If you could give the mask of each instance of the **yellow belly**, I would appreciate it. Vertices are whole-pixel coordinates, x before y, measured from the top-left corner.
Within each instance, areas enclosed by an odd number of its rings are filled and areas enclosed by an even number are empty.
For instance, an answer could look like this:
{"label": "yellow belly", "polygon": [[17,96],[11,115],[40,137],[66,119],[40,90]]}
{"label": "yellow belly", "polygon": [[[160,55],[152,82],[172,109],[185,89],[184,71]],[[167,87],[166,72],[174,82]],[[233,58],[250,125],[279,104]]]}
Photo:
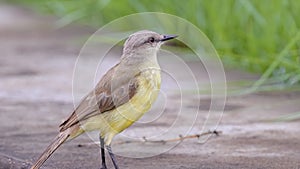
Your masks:
{"label": "yellow belly", "polygon": [[158,95],[160,87],[161,82],[160,71],[156,69],[157,70],[152,70],[144,71],[138,78],[138,88],[136,94],[130,99],[128,103],[126,103],[111,111],[103,113],[97,116],[90,118],[82,127],[86,130],[93,130],[97,129],[100,130],[101,137],[104,138],[107,145],[111,143],[113,137],[127,128],[140,118],[143,114],[149,110],[156,99]]}

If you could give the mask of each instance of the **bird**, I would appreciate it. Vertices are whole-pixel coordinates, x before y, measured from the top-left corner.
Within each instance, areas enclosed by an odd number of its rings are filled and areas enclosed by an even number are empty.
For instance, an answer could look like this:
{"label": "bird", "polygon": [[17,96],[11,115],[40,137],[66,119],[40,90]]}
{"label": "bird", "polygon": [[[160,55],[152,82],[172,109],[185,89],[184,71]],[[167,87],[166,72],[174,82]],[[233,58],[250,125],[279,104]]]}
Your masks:
{"label": "bird", "polygon": [[99,131],[100,148],[102,164],[100,169],[107,169],[105,158],[105,149],[109,154],[112,162],[115,169],[119,169],[116,159],[111,149],[111,144],[114,136],[118,134],[130,126],[147,112],[155,101],[159,93],[161,82],[161,72],[157,57],[157,53],[164,42],[176,38],[178,35],[169,35],[161,34],[148,30],[141,30],[130,35],[126,40],[123,46],[122,54],[118,63],[106,72],[95,86],[81,101],[68,118],[60,124],[58,134],[37,160],[30,169],[39,169],[43,164],[54,152],[57,148],[65,142],[73,139],[85,132],[95,131]]}

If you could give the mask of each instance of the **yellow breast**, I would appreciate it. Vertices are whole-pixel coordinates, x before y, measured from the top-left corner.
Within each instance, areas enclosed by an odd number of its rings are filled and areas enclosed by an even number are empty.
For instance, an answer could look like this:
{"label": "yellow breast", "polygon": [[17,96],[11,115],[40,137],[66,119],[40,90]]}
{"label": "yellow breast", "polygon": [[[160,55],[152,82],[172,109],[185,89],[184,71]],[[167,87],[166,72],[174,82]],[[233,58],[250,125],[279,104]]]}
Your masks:
{"label": "yellow breast", "polygon": [[113,112],[114,116],[114,121],[113,119],[110,123],[111,127],[118,133],[122,131],[128,127],[134,122],[138,120],[142,115],[150,109],[152,104],[153,104],[157,97],[160,89],[161,79],[160,74],[160,70],[156,69],[150,69],[142,72],[139,76],[137,80],[138,82],[138,88],[136,94],[131,98],[129,102],[119,107]]}
{"label": "yellow breast", "polygon": [[[117,109],[120,113],[121,114],[125,116],[131,121],[135,121],[139,119],[143,114],[149,110],[152,104],[153,104],[157,97],[160,89],[161,79],[160,74],[160,70],[156,69],[150,69],[142,72],[138,78],[138,88],[136,93],[130,100],[128,105],[122,106]],[[132,113],[129,112],[132,111]]]}

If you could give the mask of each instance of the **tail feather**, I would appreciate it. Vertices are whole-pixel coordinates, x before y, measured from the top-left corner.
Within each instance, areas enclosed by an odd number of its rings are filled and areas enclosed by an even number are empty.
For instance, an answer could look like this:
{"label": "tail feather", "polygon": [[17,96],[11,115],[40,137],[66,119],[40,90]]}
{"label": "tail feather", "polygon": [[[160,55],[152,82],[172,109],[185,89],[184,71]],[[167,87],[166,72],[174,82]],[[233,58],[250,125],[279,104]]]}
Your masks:
{"label": "tail feather", "polygon": [[30,169],[39,169],[42,165],[52,154],[59,146],[67,140],[70,135],[69,132],[65,131],[66,132],[61,132],[46,149],[39,158],[36,162]]}

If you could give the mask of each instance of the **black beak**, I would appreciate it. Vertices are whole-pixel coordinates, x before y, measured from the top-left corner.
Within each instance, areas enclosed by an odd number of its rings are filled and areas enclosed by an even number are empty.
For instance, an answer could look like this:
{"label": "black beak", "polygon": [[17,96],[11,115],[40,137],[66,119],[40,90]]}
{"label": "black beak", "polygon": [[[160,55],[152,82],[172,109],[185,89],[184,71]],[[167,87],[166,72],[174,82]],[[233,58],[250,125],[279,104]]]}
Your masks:
{"label": "black beak", "polygon": [[163,38],[160,40],[161,42],[173,39],[179,36],[175,35],[163,35]]}

